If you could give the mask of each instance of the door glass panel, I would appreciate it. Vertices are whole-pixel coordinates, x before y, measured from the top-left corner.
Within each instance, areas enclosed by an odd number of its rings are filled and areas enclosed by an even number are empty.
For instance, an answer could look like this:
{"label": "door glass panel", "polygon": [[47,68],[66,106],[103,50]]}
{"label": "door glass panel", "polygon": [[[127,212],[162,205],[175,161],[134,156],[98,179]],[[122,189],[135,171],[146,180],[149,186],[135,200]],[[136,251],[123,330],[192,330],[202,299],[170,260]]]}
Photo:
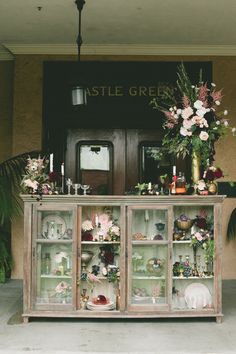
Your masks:
{"label": "door glass panel", "polygon": [[140,208],[136,209],[132,209],[131,220],[131,239],[132,237],[130,256],[130,283],[129,289],[130,305],[159,306],[168,304],[167,295],[167,282],[168,256],[168,226],[168,209]]}
{"label": "door glass panel", "polygon": [[73,232],[72,215],[72,211],[38,211],[37,218],[36,260],[36,304],[72,304],[72,238]]}
{"label": "door glass panel", "polygon": [[167,227],[167,210],[159,209],[138,209],[133,211],[132,222],[132,239],[135,240],[149,241],[152,240],[159,241],[167,239],[168,232]]}
{"label": "door glass panel", "polygon": [[205,205],[193,206],[174,206],[174,213],[173,236],[173,253],[172,257],[173,261],[172,268],[173,290],[172,297],[172,308],[178,310],[208,310],[214,307],[214,267],[215,269],[214,258],[215,249],[214,240],[214,207]]}
{"label": "door glass panel", "polygon": [[80,289],[80,306],[81,310],[94,311],[104,311],[119,310],[120,306],[119,300],[120,292],[120,263],[121,241],[123,237],[123,231],[120,227],[120,206],[90,206],[82,207],[81,242],[81,246],[80,268],[81,272]]}
{"label": "door glass panel", "polygon": [[132,259],[131,282],[131,304],[138,304],[142,305],[147,304],[154,304],[158,305],[167,303],[167,290],[166,286],[167,272],[167,246],[161,245],[135,244],[135,240],[132,245]]}
{"label": "door glass panel", "polygon": [[91,142],[88,141],[77,144],[77,169],[78,179],[79,183],[90,186],[90,194],[111,194],[112,184],[112,144],[108,142],[104,143],[98,142]]}

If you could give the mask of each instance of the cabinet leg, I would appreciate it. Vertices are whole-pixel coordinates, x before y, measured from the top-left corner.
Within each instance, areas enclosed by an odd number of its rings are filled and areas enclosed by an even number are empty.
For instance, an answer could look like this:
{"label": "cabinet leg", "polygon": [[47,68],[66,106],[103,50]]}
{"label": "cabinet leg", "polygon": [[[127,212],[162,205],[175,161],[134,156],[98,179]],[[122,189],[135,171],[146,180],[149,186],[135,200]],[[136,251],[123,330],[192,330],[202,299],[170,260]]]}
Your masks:
{"label": "cabinet leg", "polygon": [[223,320],[223,317],[221,316],[216,316],[216,322],[217,324],[221,324]]}
{"label": "cabinet leg", "polygon": [[23,316],[23,322],[24,324],[28,324],[29,322],[29,317],[27,316]]}

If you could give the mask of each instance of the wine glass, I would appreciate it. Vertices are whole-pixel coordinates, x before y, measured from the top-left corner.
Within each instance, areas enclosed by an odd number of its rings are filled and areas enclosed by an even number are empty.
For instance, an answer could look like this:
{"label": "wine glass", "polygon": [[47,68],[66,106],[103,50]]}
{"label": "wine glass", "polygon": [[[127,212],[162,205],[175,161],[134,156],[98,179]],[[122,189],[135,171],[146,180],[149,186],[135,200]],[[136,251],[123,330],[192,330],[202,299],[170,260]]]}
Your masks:
{"label": "wine glass", "polygon": [[82,186],[80,184],[76,183],[73,185],[73,187],[75,191],[75,195],[78,195],[78,189]]}
{"label": "wine glass", "polygon": [[67,178],[66,183],[68,189],[68,193],[70,196],[71,192],[71,188],[73,184],[72,180],[69,178]]}
{"label": "wine glass", "polygon": [[81,184],[82,191],[83,189],[83,195],[87,195],[86,191],[90,188],[90,186],[85,184],[83,184],[82,186]]}

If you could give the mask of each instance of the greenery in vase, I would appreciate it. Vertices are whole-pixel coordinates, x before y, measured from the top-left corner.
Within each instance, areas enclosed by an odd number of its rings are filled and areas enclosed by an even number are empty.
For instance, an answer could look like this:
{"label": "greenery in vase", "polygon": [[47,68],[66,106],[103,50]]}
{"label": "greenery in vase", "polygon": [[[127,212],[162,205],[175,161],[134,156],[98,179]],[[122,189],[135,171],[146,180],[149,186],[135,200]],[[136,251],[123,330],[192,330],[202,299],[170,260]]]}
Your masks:
{"label": "greenery in vase", "polygon": [[[159,97],[154,98],[150,103],[154,108],[164,112],[164,120],[163,127],[166,132],[164,136],[162,144],[164,153],[180,156],[184,158],[188,155],[192,155],[194,151],[200,159],[201,164],[204,168],[213,161],[214,152],[214,143],[222,136],[226,134],[226,130],[230,128],[228,117],[228,110],[218,110],[222,100],[222,90],[216,90],[216,86],[213,82],[209,85],[202,82],[201,71],[199,77],[199,82],[196,86],[192,84],[183,63],[178,66],[177,73],[177,78],[175,91],[167,90]],[[233,135],[235,134],[236,128],[231,128]]]}

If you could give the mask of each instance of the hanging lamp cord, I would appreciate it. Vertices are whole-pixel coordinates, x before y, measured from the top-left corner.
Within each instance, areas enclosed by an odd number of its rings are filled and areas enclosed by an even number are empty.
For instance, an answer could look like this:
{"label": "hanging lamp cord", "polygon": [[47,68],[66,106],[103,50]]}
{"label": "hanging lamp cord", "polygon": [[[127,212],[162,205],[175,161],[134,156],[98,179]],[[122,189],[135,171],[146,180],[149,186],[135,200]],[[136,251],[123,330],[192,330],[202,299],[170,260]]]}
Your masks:
{"label": "hanging lamp cord", "polygon": [[78,33],[77,40],[76,40],[78,48],[78,62],[80,62],[81,46],[83,42],[82,40],[81,31],[81,15],[83,7],[85,3],[85,0],[76,0],[75,2],[77,6],[77,8],[79,12],[79,16]]}

